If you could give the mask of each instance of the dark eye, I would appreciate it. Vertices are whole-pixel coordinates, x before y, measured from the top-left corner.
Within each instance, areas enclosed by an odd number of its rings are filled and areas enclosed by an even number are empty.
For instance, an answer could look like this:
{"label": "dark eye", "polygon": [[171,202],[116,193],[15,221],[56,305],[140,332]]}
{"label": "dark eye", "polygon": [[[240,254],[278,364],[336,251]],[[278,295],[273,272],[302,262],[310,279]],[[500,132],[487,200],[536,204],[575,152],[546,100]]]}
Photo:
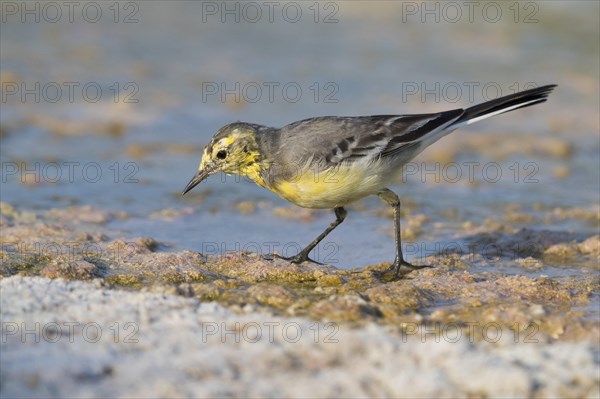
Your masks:
{"label": "dark eye", "polygon": [[217,152],[216,157],[219,159],[225,159],[227,156],[227,151],[223,150],[221,150]]}

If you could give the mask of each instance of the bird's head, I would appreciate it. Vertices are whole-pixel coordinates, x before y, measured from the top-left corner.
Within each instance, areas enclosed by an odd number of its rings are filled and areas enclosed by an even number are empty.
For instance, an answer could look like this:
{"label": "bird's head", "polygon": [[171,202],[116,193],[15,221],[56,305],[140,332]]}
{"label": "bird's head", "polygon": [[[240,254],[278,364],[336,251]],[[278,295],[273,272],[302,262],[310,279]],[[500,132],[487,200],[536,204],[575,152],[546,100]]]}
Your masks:
{"label": "bird's head", "polygon": [[190,181],[183,191],[183,194],[185,194],[212,174],[219,172],[224,172],[228,174],[237,174],[249,177],[255,181],[260,178],[260,162],[262,158],[259,148],[257,134],[262,126],[246,123],[237,122],[222,127],[213,137],[204,149],[198,171]]}

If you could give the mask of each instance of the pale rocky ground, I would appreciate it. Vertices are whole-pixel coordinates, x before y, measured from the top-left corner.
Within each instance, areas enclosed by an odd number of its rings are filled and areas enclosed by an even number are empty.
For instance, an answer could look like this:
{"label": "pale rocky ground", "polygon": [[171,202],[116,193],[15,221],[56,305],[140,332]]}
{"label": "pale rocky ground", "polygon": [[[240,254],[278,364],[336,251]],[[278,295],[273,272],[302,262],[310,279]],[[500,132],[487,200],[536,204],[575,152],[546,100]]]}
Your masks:
{"label": "pale rocky ground", "polygon": [[[495,344],[484,342],[471,343],[467,338],[456,340],[448,334],[436,342],[435,335],[417,334],[397,335],[374,323],[355,330],[343,324],[337,331],[308,319],[275,317],[267,313],[235,313],[219,305],[178,296],[107,289],[99,281],[89,282],[15,276],[0,280],[3,331],[2,350],[2,397],[12,397],[344,397],[598,397],[600,384],[598,372],[599,356],[597,343],[593,340],[551,343],[515,343],[513,335],[507,334]],[[40,322],[40,343],[32,343],[35,335],[7,329],[24,325],[31,329]],[[69,321],[75,323],[72,335],[67,334]]]}

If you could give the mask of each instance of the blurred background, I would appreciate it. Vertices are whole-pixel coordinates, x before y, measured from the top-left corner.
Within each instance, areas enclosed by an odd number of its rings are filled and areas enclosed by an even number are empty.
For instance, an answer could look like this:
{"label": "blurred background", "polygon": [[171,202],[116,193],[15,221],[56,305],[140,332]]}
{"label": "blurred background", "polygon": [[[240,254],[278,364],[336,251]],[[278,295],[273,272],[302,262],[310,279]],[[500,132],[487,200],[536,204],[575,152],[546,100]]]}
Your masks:
{"label": "blurred background", "polygon": [[[23,211],[72,207],[73,212],[87,212],[89,206],[113,211],[116,216],[107,224],[127,237],[150,236],[164,243],[163,250],[191,250],[209,253],[238,250],[294,254],[334,219],[331,212],[300,209],[243,179],[216,174],[185,197],[179,194],[197,168],[203,146],[221,126],[239,120],[278,127],[303,118],[328,115],[358,115],[432,112],[462,107],[543,84],[559,84],[547,103],[490,119],[454,133],[426,151],[411,164],[393,188],[403,198],[405,242],[410,260],[429,255],[448,242],[464,243],[476,232],[501,230],[505,226],[568,231],[587,236],[596,231],[599,195],[599,147],[600,3],[587,1],[503,2],[391,2],[387,1],[293,2],[193,2],[187,1],[1,2],[0,69],[1,92],[0,153],[2,164],[1,200]],[[353,267],[393,260],[393,224],[390,211],[375,197],[352,205],[346,222],[321,244],[313,258],[340,267]]]}

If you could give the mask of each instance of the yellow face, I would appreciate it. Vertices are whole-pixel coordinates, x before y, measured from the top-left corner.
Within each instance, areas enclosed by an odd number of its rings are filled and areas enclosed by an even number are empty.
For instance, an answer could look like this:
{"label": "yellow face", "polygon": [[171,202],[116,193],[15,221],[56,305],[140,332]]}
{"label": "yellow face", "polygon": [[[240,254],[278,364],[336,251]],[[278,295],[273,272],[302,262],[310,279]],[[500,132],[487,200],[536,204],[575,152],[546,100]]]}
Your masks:
{"label": "yellow face", "polygon": [[199,167],[200,171],[208,169],[216,169],[213,173],[217,171],[222,171],[229,174],[240,174],[240,169],[246,164],[251,161],[251,156],[247,141],[252,138],[252,133],[244,133],[237,129],[233,129],[231,134],[223,137],[214,142],[212,141],[205,147]]}
{"label": "yellow face", "polygon": [[184,190],[184,194],[210,175],[221,171],[230,174],[237,174],[248,177],[260,185],[265,185],[260,175],[261,169],[260,162],[262,158],[258,147],[255,128],[250,125],[235,123],[237,124],[228,125],[219,130],[204,149],[199,168],[197,173]]}

